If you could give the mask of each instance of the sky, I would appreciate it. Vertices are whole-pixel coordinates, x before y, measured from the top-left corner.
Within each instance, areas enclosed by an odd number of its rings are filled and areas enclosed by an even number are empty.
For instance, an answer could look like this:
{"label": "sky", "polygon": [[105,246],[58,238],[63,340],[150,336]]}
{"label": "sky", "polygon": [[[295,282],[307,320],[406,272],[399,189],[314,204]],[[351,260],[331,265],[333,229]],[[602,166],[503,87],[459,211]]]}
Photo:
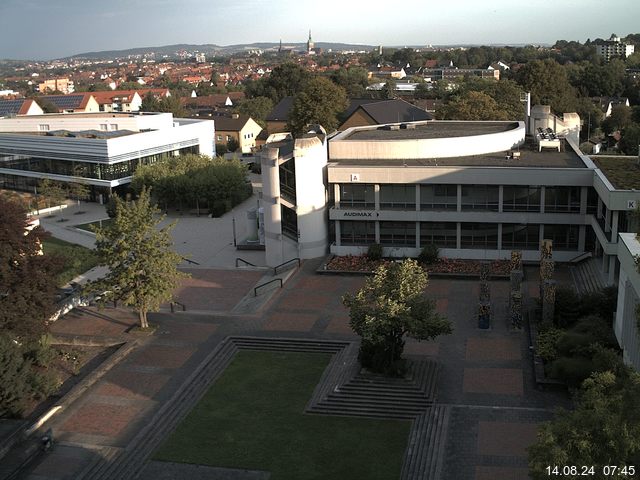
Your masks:
{"label": "sky", "polygon": [[306,41],[310,28],[315,42],[338,42],[385,46],[467,44],[553,44],[557,39],[584,41],[588,38],[608,38],[613,33],[624,36],[630,33],[640,33],[640,0],[567,0],[522,2],[515,0],[402,0],[397,2],[386,0],[325,0],[312,2],[299,0],[0,0],[0,58],[46,60],[87,52],[167,45],[180,43],[229,45],[242,43],[265,42],[301,43]]}

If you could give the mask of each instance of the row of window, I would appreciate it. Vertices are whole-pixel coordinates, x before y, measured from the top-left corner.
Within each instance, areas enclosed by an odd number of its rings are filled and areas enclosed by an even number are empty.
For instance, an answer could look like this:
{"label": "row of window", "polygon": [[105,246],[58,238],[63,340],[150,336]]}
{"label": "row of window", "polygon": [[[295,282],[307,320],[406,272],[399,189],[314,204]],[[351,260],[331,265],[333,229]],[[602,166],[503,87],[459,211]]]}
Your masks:
{"label": "row of window", "polygon": [[138,165],[146,165],[155,163],[169,155],[193,153],[199,153],[199,146],[193,146],[180,149],[176,152],[168,152],[146,156],[139,159],[133,159],[111,164],[107,164],[70,160],[65,160],[19,155],[0,155],[0,167],[10,169],[70,176],[93,179],[114,180],[132,176]]}
{"label": "row of window", "polygon": [[[457,248],[457,224],[453,222],[417,222],[400,222],[379,221],[380,241],[383,246],[420,248],[433,243],[440,248]],[[461,227],[460,243],[461,248],[476,249],[498,249],[498,224],[462,222]],[[502,249],[516,249],[535,250],[539,248],[540,234],[540,224],[512,224],[502,223]],[[364,246],[376,243],[375,222],[369,221],[340,221],[340,236],[341,246]],[[578,250],[579,225],[544,225],[544,238],[553,240],[554,249],[563,250]],[[419,245],[416,245],[416,228],[419,228]]]}
{"label": "row of window", "polygon": [[[443,184],[441,185],[420,185],[420,210],[458,210],[458,189],[456,184]],[[499,185],[462,185],[461,210],[466,211],[472,210],[499,211]],[[532,211],[539,212],[541,208],[541,186],[503,186],[503,211]],[[381,184],[379,193],[380,209],[416,210],[416,186],[409,184]],[[545,187],[545,212],[580,213],[580,187]],[[340,207],[345,208],[375,209],[375,184],[340,184]]]}

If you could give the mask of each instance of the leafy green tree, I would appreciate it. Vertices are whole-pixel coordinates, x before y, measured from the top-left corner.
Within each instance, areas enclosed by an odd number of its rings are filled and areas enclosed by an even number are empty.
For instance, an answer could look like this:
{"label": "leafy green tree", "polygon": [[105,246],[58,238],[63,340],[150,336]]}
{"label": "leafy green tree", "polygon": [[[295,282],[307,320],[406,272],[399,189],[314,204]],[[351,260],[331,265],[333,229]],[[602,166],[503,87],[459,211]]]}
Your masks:
{"label": "leafy green tree", "polygon": [[366,93],[366,89],[369,85],[368,72],[363,67],[356,66],[345,68],[341,68],[337,70],[331,75],[331,79],[338,85],[345,89],[346,94],[350,98],[362,97]]}
{"label": "leafy green tree", "polygon": [[[614,370],[595,374],[585,381],[577,397],[575,411],[559,410],[554,420],[543,425],[539,431],[536,443],[529,448],[529,460],[530,474],[534,480],[548,479],[547,465],[587,465],[595,467],[596,477],[602,474],[604,466],[615,465],[620,468],[626,465],[634,465],[637,469],[640,462],[640,380],[640,374],[633,372],[619,362],[619,366]],[[622,479],[636,478],[637,473],[624,475],[618,471],[614,477]],[[576,480],[583,477],[576,474],[562,477]]]}
{"label": "leafy green tree", "polygon": [[338,125],[338,115],[346,109],[348,103],[345,91],[343,88],[335,84],[326,78],[320,77],[316,77],[308,82],[302,91],[295,97],[289,119],[289,128],[296,134],[300,134],[306,125],[311,124],[320,124],[329,132],[333,131]]}
{"label": "leafy green tree", "polygon": [[433,98],[432,85],[425,82],[417,84],[414,94],[414,98],[419,99],[426,99]]}
{"label": "leafy green tree", "polygon": [[237,108],[237,112],[250,116],[255,121],[262,127],[266,129],[266,118],[273,109],[274,105],[272,100],[267,97],[256,97],[243,100]]}
{"label": "leafy green tree", "polygon": [[289,62],[278,66],[273,69],[269,76],[262,78],[255,82],[248,82],[245,87],[245,92],[249,98],[261,96],[268,97],[276,104],[286,96],[295,96],[300,92],[311,78],[311,74],[302,67],[294,63]]}
{"label": "leafy green tree", "polygon": [[405,335],[421,340],[429,340],[452,332],[452,327],[450,322],[437,313],[433,300],[427,299],[424,293],[428,283],[428,276],[415,260],[408,259],[403,262],[380,266],[372,277],[367,278],[363,287],[354,295],[347,293],[342,298],[343,304],[350,309],[350,326],[362,339],[359,358],[363,366],[377,372],[393,375],[403,374],[405,367],[402,358]]}
{"label": "leafy green tree", "polygon": [[389,78],[383,86],[381,92],[381,98],[386,99],[394,99],[398,96],[396,91],[397,83],[394,78]]}
{"label": "leafy green tree", "polygon": [[227,150],[230,152],[234,152],[238,150],[239,146],[239,145],[238,141],[234,138],[233,137],[229,139],[226,146],[227,146]]}
{"label": "leafy green tree", "polygon": [[447,120],[512,120],[506,111],[502,109],[498,103],[491,97],[485,93],[473,91],[468,91],[456,96],[438,110],[437,115],[438,119]]}
{"label": "leafy green tree", "polygon": [[147,313],[159,309],[162,303],[171,300],[173,291],[177,288],[181,279],[188,276],[178,270],[177,266],[182,261],[182,257],[172,250],[171,230],[175,224],[158,228],[164,217],[159,215],[159,210],[152,205],[149,191],[143,188],[137,200],[125,202],[116,196],[116,215],[109,227],[96,229],[96,249],[100,259],[100,264],[109,267],[109,273],[104,277],[89,284],[88,291],[99,295],[102,303],[109,301],[118,301],[137,310],[141,328],[149,328]]}
{"label": "leafy green tree", "polygon": [[619,148],[627,155],[639,155],[640,133],[640,124],[634,123],[624,128],[622,132],[622,137],[619,143]]}
{"label": "leafy green tree", "polygon": [[78,177],[77,181],[67,184],[67,189],[70,196],[74,197],[79,205],[81,200],[82,199],[87,197],[90,193],[90,189],[88,185],[82,181],[84,180],[79,178]]}
{"label": "leafy green tree", "polygon": [[47,320],[55,310],[56,276],[60,268],[60,262],[51,256],[39,254],[41,250],[41,241],[46,235],[40,226],[35,228],[25,235],[28,226],[25,211],[21,205],[0,196],[0,242],[3,246],[0,250],[0,331],[22,338],[36,338],[45,332]]}
{"label": "leafy green tree", "polygon": [[565,68],[554,60],[548,58],[544,60],[534,60],[527,63],[516,73],[516,81],[522,86],[524,90],[531,93],[531,99],[533,105],[537,104],[550,105],[552,110],[557,113],[571,112],[575,110],[576,93],[573,87],[570,83]]}
{"label": "leafy green tree", "polygon": [[609,134],[615,131],[624,129],[632,124],[632,109],[624,105],[617,105],[612,108],[611,115],[602,122],[602,128],[605,133]]}

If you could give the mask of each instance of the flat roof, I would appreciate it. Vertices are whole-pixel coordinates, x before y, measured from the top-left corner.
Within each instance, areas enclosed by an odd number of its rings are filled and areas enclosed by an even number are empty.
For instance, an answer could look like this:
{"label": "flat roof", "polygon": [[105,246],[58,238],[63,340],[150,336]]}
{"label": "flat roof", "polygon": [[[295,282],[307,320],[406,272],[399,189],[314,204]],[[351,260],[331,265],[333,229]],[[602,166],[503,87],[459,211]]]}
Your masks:
{"label": "flat roof", "polygon": [[491,134],[504,132],[518,128],[518,122],[503,122],[471,121],[464,122],[446,121],[428,121],[409,125],[415,128],[403,128],[402,124],[399,129],[392,130],[387,126],[381,126],[371,129],[357,129],[350,134],[340,140],[345,141],[354,140],[358,141],[373,140],[405,140],[462,137]]}
{"label": "flat roof", "polygon": [[423,159],[346,159],[332,158],[328,160],[330,164],[341,165],[402,166],[416,166],[431,167],[454,166],[477,167],[505,167],[514,168],[523,167],[546,168],[588,168],[577,153],[567,145],[566,150],[561,152],[554,150],[542,150],[541,152],[529,145],[523,145],[519,151],[521,155],[519,159],[508,159],[506,151],[478,155],[431,159],[427,158]]}
{"label": "flat roof", "polygon": [[590,156],[591,159],[616,189],[623,190],[640,190],[640,163],[637,156],[615,156]]}

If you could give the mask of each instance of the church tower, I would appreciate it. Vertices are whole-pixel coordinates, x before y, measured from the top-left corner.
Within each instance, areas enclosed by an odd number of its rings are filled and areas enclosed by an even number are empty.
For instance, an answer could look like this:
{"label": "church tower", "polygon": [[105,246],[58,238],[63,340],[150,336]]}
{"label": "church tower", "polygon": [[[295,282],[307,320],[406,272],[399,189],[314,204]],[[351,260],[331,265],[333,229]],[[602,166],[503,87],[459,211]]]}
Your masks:
{"label": "church tower", "polygon": [[309,30],[309,35],[307,43],[307,53],[311,55],[314,49],[314,43],[312,39],[311,32],[311,30]]}

